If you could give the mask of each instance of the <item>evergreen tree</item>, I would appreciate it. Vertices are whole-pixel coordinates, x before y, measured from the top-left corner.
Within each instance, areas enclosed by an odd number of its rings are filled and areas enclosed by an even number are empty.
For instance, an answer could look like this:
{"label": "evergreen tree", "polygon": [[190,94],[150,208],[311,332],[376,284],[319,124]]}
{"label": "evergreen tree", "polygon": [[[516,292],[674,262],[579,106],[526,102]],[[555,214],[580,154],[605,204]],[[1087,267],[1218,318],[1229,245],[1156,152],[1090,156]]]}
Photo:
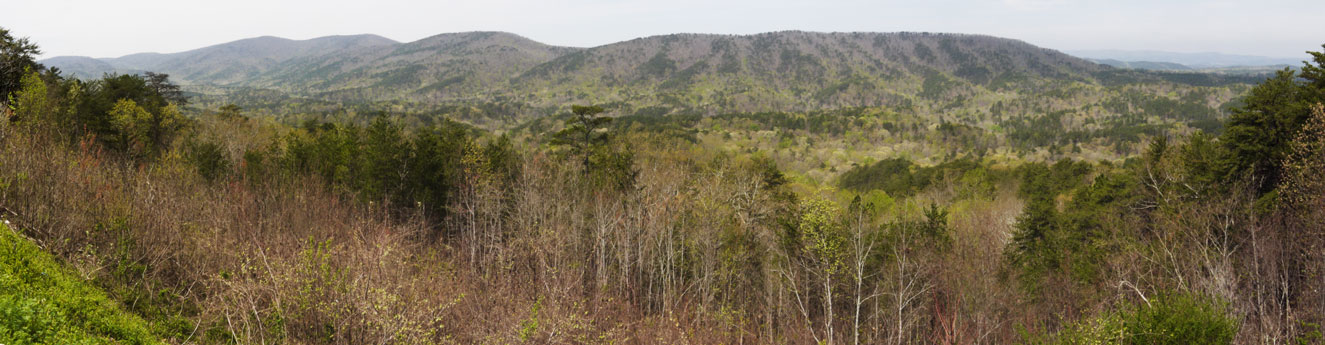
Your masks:
{"label": "evergreen tree", "polygon": [[1282,164],[1288,153],[1288,143],[1301,128],[1309,117],[1311,106],[1325,101],[1325,53],[1311,52],[1315,63],[1305,62],[1301,74],[1289,69],[1284,69],[1251,90],[1244,100],[1244,106],[1234,109],[1221,139],[1228,153],[1224,163],[1225,179],[1232,181],[1250,177],[1255,188],[1262,194],[1270,192],[1278,186],[1283,169]]}
{"label": "evergreen tree", "polygon": [[[363,133],[364,137],[360,159],[355,161],[363,166],[359,169],[361,174],[359,182],[359,189],[367,197],[371,199],[394,198],[402,189],[406,174],[405,161],[409,154],[410,149],[399,126],[393,123],[383,114],[379,114],[370,124]],[[402,199],[396,201],[406,201]]]}
{"label": "evergreen tree", "polygon": [[20,90],[22,86],[21,79],[30,72],[42,70],[42,66],[35,61],[35,56],[41,53],[38,46],[27,38],[14,38],[7,29],[0,27],[0,103],[8,104],[8,96],[12,93]]}
{"label": "evergreen tree", "polygon": [[604,109],[598,106],[588,106],[572,105],[573,116],[566,121],[566,128],[553,135],[552,144],[566,147],[570,156],[578,156],[582,158],[582,163],[587,173],[593,166],[593,158],[595,151],[599,150],[606,146],[609,140],[608,132],[599,130],[605,128],[612,120],[612,118],[598,115],[604,112]]}

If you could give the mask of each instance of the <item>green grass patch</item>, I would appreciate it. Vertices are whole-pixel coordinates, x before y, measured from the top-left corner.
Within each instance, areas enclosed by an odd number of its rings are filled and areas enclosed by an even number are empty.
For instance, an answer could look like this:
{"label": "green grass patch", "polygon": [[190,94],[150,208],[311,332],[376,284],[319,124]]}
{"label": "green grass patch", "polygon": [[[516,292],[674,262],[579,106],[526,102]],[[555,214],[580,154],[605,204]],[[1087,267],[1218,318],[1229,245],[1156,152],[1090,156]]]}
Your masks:
{"label": "green grass patch", "polygon": [[121,306],[107,297],[103,291],[59,264],[52,256],[4,225],[0,223],[0,344],[12,345],[29,344],[156,344],[161,343],[152,336],[146,323],[140,318],[123,310]]}

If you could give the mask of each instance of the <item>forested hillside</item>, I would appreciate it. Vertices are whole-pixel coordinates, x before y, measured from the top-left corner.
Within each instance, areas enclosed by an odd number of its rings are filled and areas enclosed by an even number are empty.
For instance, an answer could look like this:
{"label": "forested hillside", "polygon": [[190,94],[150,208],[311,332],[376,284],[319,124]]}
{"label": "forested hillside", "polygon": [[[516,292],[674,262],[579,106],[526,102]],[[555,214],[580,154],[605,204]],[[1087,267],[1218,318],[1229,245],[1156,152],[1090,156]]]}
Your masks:
{"label": "forested hillside", "polygon": [[[680,35],[652,37],[587,49],[551,47],[499,32],[443,35],[403,45],[361,36],[363,58],[342,54],[297,58],[280,48],[242,55],[232,73],[157,71],[77,79],[34,61],[37,45],[0,30],[0,94],[5,94],[0,132],[0,210],[17,234],[86,280],[95,297],[127,314],[124,332],[92,331],[109,342],[353,344],[596,343],[945,344],[1320,344],[1325,310],[1325,186],[1317,176],[1325,167],[1325,53],[1311,53],[1303,67],[1247,81],[1220,75],[1129,71],[1102,66],[1012,40],[969,35],[776,33],[746,36]],[[29,313],[2,309],[0,326]],[[218,78],[211,85],[181,83],[197,75]],[[72,329],[89,323],[75,320],[42,325]],[[26,339],[0,328],[0,344]]]}
{"label": "forested hillside", "polygon": [[[108,63],[122,72],[149,71],[168,74],[183,84],[184,90],[200,94],[196,101],[212,108],[231,103],[271,115],[357,113],[388,110],[428,117],[448,116],[493,129],[506,128],[575,103],[607,104],[618,114],[713,114],[775,111],[794,112],[856,107],[884,107],[933,119],[949,116],[988,129],[1006,116],[1041,118],[1063,112],[1100,121],[1120,116],[1169,118],[1173,115],[1145,107],[1147,99],[1161,98],[1210,109],[1215,113],[1244,85],[1260,78],[1207,74],[1158,73],[1118,70],[1014,40],[978,35],[914,33],[819,33],[788,31],[745,36],[684,34],[642,38],[585,49],[548,46],[513,34],[494,32],[443,34],[408,43],[394,43],[376,36],[339,36],[300,41],[262,37],[173,54],[140,54],[114,59],[53,58],[44,62],[74,75],[97,78]],[[1118,105],[1099,110],[1105,102]]]}

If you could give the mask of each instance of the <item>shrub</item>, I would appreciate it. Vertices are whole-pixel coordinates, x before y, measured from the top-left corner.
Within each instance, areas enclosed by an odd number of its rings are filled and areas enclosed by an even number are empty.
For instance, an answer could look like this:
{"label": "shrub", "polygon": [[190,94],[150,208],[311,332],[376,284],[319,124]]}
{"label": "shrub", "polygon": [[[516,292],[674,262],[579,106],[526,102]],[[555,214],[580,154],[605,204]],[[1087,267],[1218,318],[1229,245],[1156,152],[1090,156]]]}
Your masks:
{"label": "shrub", "polygon": [[199,175],[209,181],[214,181],[227,175],[231,169],[231,164],[223,149],[219,144],[211,142],[193,142],[188,145],[188,159],[196,168]]}
{"label": "shrub", "polygon": [[1226,304],[1208,297],[1186,293],[1168,293],[1157,296],[1148,302],[1128,304],[1117,310],[1103,313],[1065,328],[1052,340],[1027,340],[1033,343],[1068,344],[1231,344],[1239,328],[1238,322],[1232,317]]}

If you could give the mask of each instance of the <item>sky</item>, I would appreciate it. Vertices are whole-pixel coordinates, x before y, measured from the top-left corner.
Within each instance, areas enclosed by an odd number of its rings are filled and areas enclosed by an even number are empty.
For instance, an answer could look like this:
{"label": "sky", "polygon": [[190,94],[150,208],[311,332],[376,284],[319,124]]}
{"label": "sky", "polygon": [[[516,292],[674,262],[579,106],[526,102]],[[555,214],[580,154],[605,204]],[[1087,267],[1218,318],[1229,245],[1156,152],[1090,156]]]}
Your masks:
{"label": "sky", "polygon": [[178,52],[250,37],[265,36],[305,39],[331,35],[372,33],[405,43],[441,33],[472,31],[507,31],[553,45],[588,47],[648,36],[676,33],[748,34],[785,30],[836,32],[944,32],[980,34],[1018,39],[1047,48],[1066,51],[1108,49],[1183,52],[1209,52],[1276,57],[1301,58],[1306,50],[1320,51],[1325,39],[1325,0],[1244,0],[1240,1],[1142,0],[932,0],[928,1],[860,0],[567,0],[551,1],[529,0],[209,0],[0,0],[0,7],[16,15],[0,15],[0,27],[8,28],[13,36],[28,37],[42,47],[42,58],[66,55],[116,57],[139,52]]}

